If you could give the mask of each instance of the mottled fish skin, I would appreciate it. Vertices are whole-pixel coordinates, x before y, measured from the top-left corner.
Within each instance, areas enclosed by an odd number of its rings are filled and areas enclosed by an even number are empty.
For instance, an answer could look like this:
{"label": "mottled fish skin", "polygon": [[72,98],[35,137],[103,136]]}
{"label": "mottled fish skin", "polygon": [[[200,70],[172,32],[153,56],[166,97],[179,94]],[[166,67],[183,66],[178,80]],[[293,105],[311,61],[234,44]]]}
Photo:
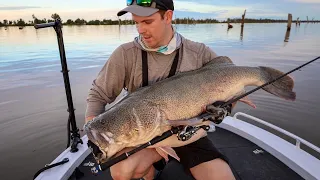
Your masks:
{"label": "mottled fish skin", "polygon": [[[85,124],[84,128],[90,140],[97,145],[104,154],[98,159],[102,162],[107,160],[125,147],[135,147],[147,142],[171,128],[166,120],[174,120],[189,119],[195,117],[203,112],[203,107],[217,101],[227,101],[244,92],[245,86],[259,86],[283,74],[282,72],[268,67],[253,67],[235,66],[229,58],[224,56],[221,56],[214,59],[201,68],[193,71],[183,72],[149,86],[141,88],[127,96],[107,111],[98,116],[91,121]],[[294,85],[293,78],[286,76],[280,80],[263,88],[265,90],[284,99],[291,100],[295,100],[295,94],[292,90]]]}

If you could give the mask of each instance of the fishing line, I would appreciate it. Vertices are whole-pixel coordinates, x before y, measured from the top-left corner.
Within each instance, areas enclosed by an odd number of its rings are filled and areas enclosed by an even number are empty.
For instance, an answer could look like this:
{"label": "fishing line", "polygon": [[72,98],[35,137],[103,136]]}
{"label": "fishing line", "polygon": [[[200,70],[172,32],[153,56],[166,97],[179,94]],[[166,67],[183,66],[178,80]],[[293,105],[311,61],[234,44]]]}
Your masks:
{"label": "fishing line", "polygon": [[295,71],[298,70],[303,67],[319,59],[320,57],[320,56],[316,58],[312,60],[311,60],[304,64],[284,74],[275,79],[268,82],[250,91],[249,91],[246,93],[234,99],[232,99],[228,101],[221,106],[221,108],[226,107],[226,106],[231,104],[250,94],[270,84],[278,80]]}

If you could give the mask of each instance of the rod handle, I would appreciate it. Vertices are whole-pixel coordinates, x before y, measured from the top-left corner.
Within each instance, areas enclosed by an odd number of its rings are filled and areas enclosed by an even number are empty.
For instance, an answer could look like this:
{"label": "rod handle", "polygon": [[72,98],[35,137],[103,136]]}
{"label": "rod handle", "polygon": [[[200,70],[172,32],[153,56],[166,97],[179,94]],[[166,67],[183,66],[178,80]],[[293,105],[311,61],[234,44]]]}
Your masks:
{"label": "rod handle", "polygon": [[35,29],[39,29],[43,28],[52,27],[56,25],[56,22],[52,22],[48,23],[36,24],[34,25]]}

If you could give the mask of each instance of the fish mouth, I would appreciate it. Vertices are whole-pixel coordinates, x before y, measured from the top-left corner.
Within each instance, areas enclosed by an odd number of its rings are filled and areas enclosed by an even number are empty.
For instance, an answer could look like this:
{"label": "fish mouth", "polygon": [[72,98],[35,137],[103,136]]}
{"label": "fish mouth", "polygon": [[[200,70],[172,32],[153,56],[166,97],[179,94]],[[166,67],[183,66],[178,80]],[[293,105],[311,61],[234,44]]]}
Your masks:
{"label": "fish mouth", "polygon": [[108,160],[106,159],[108,159],[106,155],[107,153],[101,150],[101,148],[100,148],[96,145],[92,143],[89,143],[88,141],[88,146],[91,151],[92,154],[94,158],[99,164],[104,162]]}
{"label": "fish mouth", "polygon": [[113,149],[109,147],[110,148],[105,148],[103,151],[103,148],[99,148],[99,152],[97,152],[93,153],[95,159],[99,164],[103,164],[108,162],[112,160],[120,155],[124,154],[123,153],[121,154],[117,154],[118,151],[114,151],[114,149]]}
{"label": "fish mouth", "polygon": [[114,155],[110,156],[105,156],[105,154],[103,153],[93,153],[94,158],[98,164],[103,164],[107,163],[112,160],[116,158],[118,156]]}
{"label": "fish mouth", "polygon": [[[116,154],[109,156],[105,156],[105,155],[104,153],[100,153],[96,155],[94,155],[95,159],[97,162],[97,163],[102,164],[104,164],[109,162],[113,160],[118,157],[118,155]],[[119,156],[124,156],[122,155],[126,153],[124,153],[120,154]]]}
{"label": "fish mouth", "polygon": [[[102,163],[108,161],[112,156],[116,154],[117,146],[117,144],[115,144],[114,134],[110,132],[101,132],[97,130],[93,130],[89,127],[91,126],[86,126],[85,129],[89,140],[88,143],[88,147],[90,148],[93,155],[95,159],[98,163]],[[90,140],[90,144],[89,142]]]}

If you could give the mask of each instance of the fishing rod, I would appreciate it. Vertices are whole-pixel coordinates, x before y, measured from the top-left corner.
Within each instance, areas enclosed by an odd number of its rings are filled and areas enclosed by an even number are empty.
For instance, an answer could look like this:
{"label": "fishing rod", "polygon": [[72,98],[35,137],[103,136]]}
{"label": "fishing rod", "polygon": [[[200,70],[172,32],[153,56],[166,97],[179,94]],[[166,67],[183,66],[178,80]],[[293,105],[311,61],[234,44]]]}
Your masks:
{"label": "fishing rod", "polygon": [[[113,165],[121,161],[126,159],[130,156],[143,149],[147,148],[147,147],[155,144],[171,136],[171,135],[176,134],[184,128],[181,126],[177,126],[179,127],[173,127],[172,129],[165,132],[160,136],[158,136],[154,138],[150,141],[144,144],[143,144],[136,148],[128,152],[122,154],[106,162],[102,163],[99,164],[98,167],[94,167],[93,169],[101,171],[103,171],[107,169]],[[94,146],[96,145],[92,144],[90,145],[94,145]]]}
{"label": "fishing rod", "polygon": [[221,104],[220,108],[223,108],[233,103],[250,94],[268,85],[273,83],[278,80],[295,71],[300,69],[305,66],[319,59],[320,57],[320,56],[316,58],[307,62],[300,66],[280,76],[260,86],[259,86],[252,90],[242,95],[241,95],[234,99],[232,99],[228,101],[222,105]]}
{"label": "fishing rod", "polygon": [[[78,151],[77,145],[80,143],[83,144],[81,137],[80,139],[79,129],[77,128],[75,116],[73,103],[70,85],[69,77],[68,72],[69,72],[67,64],[63,38],[62,29],[62,24],[60,19],[57,19],[53,22],[40,24],[36,24],[34,25],[35,29],[39,29],[44,28],[53,27],[56,32],[59,50],[62,69],[63,77],[64,78],[65,90],[67,99],[68,107],[67,111],[69,112],[68,123],[68,141],[67,148],[69,147],[70,143],[70,138],[72,141],[70,151],[73,153]],[[71,126],[71,131],[70,128],[70,124]]]}
{"label": "fishing rod", "polygon": [[[132,155],[138,152],[167,138],[168,138],[174,134],[178,134],[178,139],[185,141],[191,138],[193,134],[195,134],[197,130],[202,129],[206,130],[207,132],[210,128],[211,127],[208,125],[204,125],[193,128],[190,128],[189,131],[185,134],[180,132],[187,128],[183,126],[179,126],[173,127],[169,130],[165,132],[161,135],[154,138],[150,141],[144,144],[143,144],[136,148],[128,152],[122,154],[107,161],[108,162],[99,163],[98,165],[91,168],[92,173],[96,174],[109,168],[113,165],[128,158]],[[97,157],[99,155],[97,154],[102,154],[102,153],[98,147],[89,140],[88,145],[92,150],[93,155]]]}

